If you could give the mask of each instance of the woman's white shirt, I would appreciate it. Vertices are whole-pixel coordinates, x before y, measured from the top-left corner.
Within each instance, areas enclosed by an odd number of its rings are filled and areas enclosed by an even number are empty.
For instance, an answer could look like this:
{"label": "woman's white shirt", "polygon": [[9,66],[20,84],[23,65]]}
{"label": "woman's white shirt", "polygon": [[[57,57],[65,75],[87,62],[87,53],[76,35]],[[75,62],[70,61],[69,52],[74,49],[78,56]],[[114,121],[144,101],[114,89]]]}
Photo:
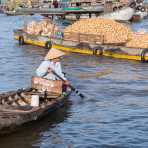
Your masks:
{"label": "woman's white shirt", "polygon": [[55,76],[52,72],[50,73],[48,73],[48,68],[52,69],[53,70],[61,77],[65,80],[67,80],[62,72],[61,63],[59,62],[55,62],[57,63],[47,60],[46,60],[42,62],[38,68],[37,67],[36,74],[37,76],[45,78],[51,80],[59,80],[59,78]]}

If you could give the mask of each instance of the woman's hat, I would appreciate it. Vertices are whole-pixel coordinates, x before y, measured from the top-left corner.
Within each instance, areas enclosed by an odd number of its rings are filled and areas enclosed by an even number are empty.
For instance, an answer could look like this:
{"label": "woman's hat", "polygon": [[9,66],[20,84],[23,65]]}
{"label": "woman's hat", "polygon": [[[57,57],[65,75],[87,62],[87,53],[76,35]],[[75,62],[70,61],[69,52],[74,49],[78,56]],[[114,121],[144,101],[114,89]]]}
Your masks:
{"label": "woman's hat", "polygon": [[50,60],[58,58],[65,55],[65,53],[61,51],[54,48],[50,49],[50,50],[47,54],[45,58],[45,60]]}

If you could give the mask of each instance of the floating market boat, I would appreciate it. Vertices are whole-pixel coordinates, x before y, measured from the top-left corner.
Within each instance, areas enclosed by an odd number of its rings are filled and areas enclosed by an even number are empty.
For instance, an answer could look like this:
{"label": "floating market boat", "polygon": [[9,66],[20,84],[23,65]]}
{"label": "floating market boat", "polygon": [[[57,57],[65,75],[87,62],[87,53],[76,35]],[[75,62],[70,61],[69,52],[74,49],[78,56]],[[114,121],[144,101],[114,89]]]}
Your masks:
{"label": "floating market boat", "polygon": [[[32,88],[24,89],[20,89],[20,90],[3,93],[0,94],[0,134],[5,134],[13,131],[20,126],[26,123],[37,120],[47,115],[57,109],[63,106],[65,102],[67,97],[70,95],[71,91],[70,88],[67,92],[63,93],[59,93],[61,90],[61,82],[59,81],[52,81],[41,78],[35,77],[33,77],[32,82]],[[50,85],[46,85],[47,83],[52,84],[52,88]],[[46,91],[41,91],[42,89],[46,89]],[[45,84],[43,86],[42,82],[43,83]]]}
{"label": "floating market boat", "polygon": [[67,39],[61,38],[54,38],[44,37],[43,36],[44,40],[40,40],[43,38],[40,36],[36,36],[32,37],[32,35],[28,35],[28,34],[23,32],[23,30],[15,30],[14,33],[14,38],[19,41],[19,43],[20,45],[27,44],[35,45],[43,47],[50,49],[52,47],[61,50],[69,52],[84,54],[94,55],[101,56],[111,57],[120,59],[124,59],[142,61],[148,61],[148,49],[146,48],[134,48],[126,47],[125,44],[104,44],[103,41],[103,36],[99,36],[88,34],[87,36],[82,34],[75,34],[75,36],[79,36],[79,39],[77,40],[72,39],[67,37]]}
{"label": "floating market boat", "polygon": [[[82,19],[86,19],[91,17],[92,18],[101,18],[110,19],[118,21],[122,21],[124,22],[131,21],[131,19],[135,13],[135,10],[133,8],[127,7],[123,7],[125,8],[117,9],[117,10],[112,12],[102,13],[99,15],[95,15],[89,16],[91,15],[86,14],[79,16],[81,20]],[[69,15],[65,17],[67,18],[65,19],[74,20],[79,20],[74,16],[76,15]]]}

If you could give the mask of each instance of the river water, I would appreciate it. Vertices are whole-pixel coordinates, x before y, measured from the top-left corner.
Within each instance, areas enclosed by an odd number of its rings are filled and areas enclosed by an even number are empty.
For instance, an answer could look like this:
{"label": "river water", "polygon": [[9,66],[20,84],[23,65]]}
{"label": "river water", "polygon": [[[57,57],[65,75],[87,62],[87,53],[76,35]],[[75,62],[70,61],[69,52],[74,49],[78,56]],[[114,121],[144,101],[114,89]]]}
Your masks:
{"label": "river water", "polygon": [[[84,56],[73,54],[67,54],[63,60],[63,68],[66,73],[68,78],[73,85],[86,95],[86,98],[81,99],[74,94],[71,95],[67,102],[66,106],[53,113],[44,119],[40,121],[26,125],[14,133],[0,137],[0,148],[28,148],[32,147],[51,148],[132,148],[147,148],[148,144],[148,68],[148,64],[134,61],[120,60],[116,59],[91,56]],[[30,86],[31,77],[34,73],[35,70],[47,52],[47,50],[29,45],[19,47],[17,41],[13,41],[13,30],[21,25],[25,18],[21,16],[13,17],[6,17],[2,14],[0,17],[1,22],[0,26],[0,91],[2,92]],[[145,20],[137,24],[131,25],[135,31],[141,27],[147,29],[148,27],[148,21]],[[35,20],[39,17],[34,16]]]}

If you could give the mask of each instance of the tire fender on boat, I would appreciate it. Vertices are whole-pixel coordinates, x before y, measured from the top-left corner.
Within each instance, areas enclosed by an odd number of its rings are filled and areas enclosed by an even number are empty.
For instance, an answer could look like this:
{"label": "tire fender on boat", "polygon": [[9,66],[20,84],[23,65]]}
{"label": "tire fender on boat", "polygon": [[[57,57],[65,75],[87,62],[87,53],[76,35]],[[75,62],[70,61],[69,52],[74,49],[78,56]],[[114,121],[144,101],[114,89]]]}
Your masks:
{"label": "tire fender on boat", "polygon": [[24,39],[24,37],[23,36],[19,36],[19,40],[17,41],[19,41],[19,45],[24,45],[25,44]]}
{"label": "tire fender on boat", "polygon": [[77,14],[76,17],[77,20],[81,19],[80,18],[80,14]]}
{"label": "tire fender on boat", "polygon": [[141,11],[141,9],[144,7],[140,5],[136,7],[136,10]]}
{"label": "tire fender on boat", "polygon": [[45,44],[45,48],[47,49],[51,49],[52,46],[51,41],[47,41]]}
{"label": "tire fender on boat", "polygon": [[146,8],[144,6],[139,10],[142,12],[146,12]]}
{"label": "tire fender on boat", "polygon": [[141,53],[141,61],[144,62],[148,62],[145,57],[146,57],[147,52],[148,54],[148,49],[143,49]]}
{"label": "tire fender on boat", "polygon": [[137,5],[138,4],[143,3],[143,0],[136,0]]}
{"label": "tire fender on boat", "polygon": [[132,8],[135,8],[136,6],[136,2],[132,2],[132,4],[131,2],[129,6]]}
{"label": "tire fender on boat", "polygon": [[114,12],[119,8],[115,7],[113,8],[113,12]]}
{"label": "tire fender on boat", "polygon": [[96,47],[92,49],[93,51],[93,55],[97,55],[98,52],[100,56],[101,55],[103,54],[103,47],[99,46],[97,47]]}

